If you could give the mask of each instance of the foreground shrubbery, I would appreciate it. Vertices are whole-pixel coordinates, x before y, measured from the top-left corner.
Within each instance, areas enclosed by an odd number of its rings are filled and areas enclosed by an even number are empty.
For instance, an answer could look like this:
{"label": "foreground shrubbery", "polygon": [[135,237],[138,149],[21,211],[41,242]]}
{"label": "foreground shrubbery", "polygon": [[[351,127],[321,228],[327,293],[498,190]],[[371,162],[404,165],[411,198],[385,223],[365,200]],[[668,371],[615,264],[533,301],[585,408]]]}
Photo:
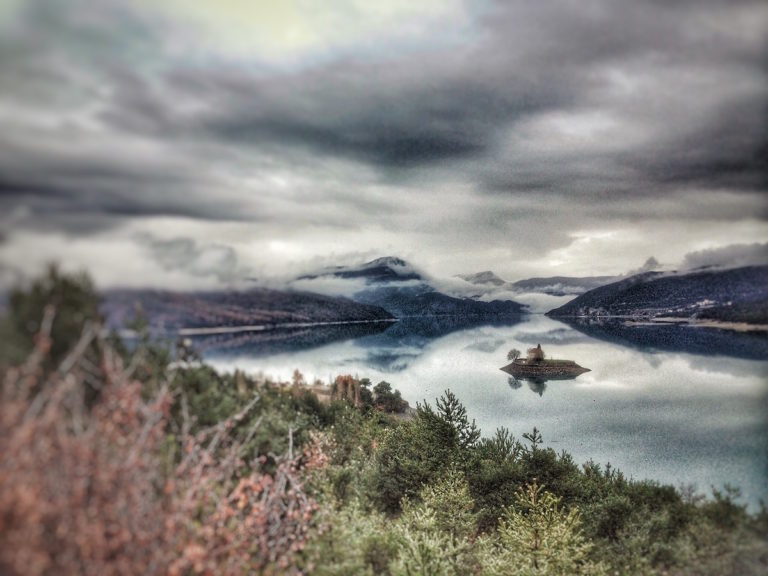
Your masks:
{"label": "foreground shrubbery", "polygon": [[[251,392],[249,401],[239,411],[211,427],[201,427],[194,413],[190,413],[186,392],[175,398],[172,389],[184,390],[186,384],[169,374],[169,382],[149,398],[142,397],[146,386],[125,368],[113,349],[92,330],[87,330],[72,354],[59,369],[44,370],[51,340],[46,332],[39,333],[34,351],[23,365],[5,372],[0,413],[0,571],[4,574],[155,574],[288,572],[295,567],[307,537],[316,503],[303,489],[301,476],[324,463],[322,452],[311,442],[304,442],[304,449],[263,456],[250,445],[264,420],[251,414],[262,400],[258,392]],[[95,365],[82,352],[94,343],[101,353]],[[89,386],[98,385],[98,398],[89,406],[85,400]],[[171,416],[177,403],[183,416],[177,421]],[[96,370],[103,378],[97,382],[87,375]]]}
{"label": "foreground shrubbery", "polygon": [[[78,310],[90,288],[74,279],[62,289],[59,276],[28,293],[16,292],[2,329],[11,342],[0,356],[4,369],[0,425],[0,574],[241,574],[262,573],[361,574],[762,574],[768,567],[768,514],[749,515],[730,487],[708,500],[655,483],[629,481],[618,471],[592,463],[579,466],[567,455],[545,447],[538,429],[517,440],[503,429],[483,438],[456,397],[447,391],[434,405],[421,404],[406,418],[390,414],[403,411],[402,401],[388,383],[372,384],[344,377],[335,382],[355,394],[337,392],[328,406],[296,382],[282,385],[240,374],[219,374],[198,362],[172,362],[175,353],[143,342],[129,354],[118,341],[102,337]],[[50,298],[57,306],[44,308]]]}

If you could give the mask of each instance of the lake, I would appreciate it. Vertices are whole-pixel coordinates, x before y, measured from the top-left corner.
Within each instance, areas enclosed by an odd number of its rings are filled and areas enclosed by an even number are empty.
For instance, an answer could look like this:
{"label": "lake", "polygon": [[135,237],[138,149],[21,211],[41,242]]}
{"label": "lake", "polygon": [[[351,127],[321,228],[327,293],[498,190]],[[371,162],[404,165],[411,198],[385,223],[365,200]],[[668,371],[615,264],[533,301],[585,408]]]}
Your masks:
{"label": "lake", "polygon": [[[744,335],[717,330],[686,327],[666,327],[643,330],[596,326],[574,327],[539,314],[516,319],[498,320],[443,318],[402,320],[392,325],[332,327],[254,335],[236,335],[196,340],[206,360],[220,371],[238,369],[288,380],[297,367],[308,380],[318,378],[327,382],[340,373],[390,382],[413,405],[425,399],[431,402],[448,388],[458,396],[486,435],[500,426],[506,427],[518,438],[535,426],[541,431],[546,446],[569,452],[579,464],[591,459],[603,465],[609,462],[631,478],[656,480],[675,485],[692,484],[705,494],[728,483],[739,487],[753,510],[761,499],[768,500],[768,339],[765,335]],[[571,359],[592,370],[574,380],[539,382],[515,381],[500,370],[511,347],[523,350],[539,343],[551,358]]]}

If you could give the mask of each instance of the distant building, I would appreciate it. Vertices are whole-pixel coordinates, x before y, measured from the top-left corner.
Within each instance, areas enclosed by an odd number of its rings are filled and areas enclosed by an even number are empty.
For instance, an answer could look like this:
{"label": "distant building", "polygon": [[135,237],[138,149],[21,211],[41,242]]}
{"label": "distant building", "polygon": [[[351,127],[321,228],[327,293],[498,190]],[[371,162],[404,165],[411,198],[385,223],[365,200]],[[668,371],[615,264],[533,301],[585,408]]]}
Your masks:
{"label": "distant building", "polygon": [[538,344],[536,348],[531,348],[527,350],[527,361],[530,363],[534,363],[538,362],[543,361],[545,356],[540,344]]}
{"label": "distant building", "polygon": [[331,396],[332,400],[346,400],[356,407],[362,406],[361,397],[361,390],[360,381],[350,375],[339,375],[336,379],[332,386]]}

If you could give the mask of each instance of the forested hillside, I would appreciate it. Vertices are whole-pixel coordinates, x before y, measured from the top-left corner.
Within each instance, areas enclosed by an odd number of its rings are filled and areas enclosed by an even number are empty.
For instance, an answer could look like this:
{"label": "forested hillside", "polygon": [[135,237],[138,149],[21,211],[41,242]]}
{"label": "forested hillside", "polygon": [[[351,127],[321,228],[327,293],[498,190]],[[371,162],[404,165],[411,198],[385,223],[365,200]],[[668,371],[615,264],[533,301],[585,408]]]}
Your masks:
{"label": "forested hillside", "polygon": [[327,322],[390,320],[394,316],[377,306],[357,303],[347,299],[303,292],[283,291],[255,288],[243,291],[189,292],[191,293],[147,290],[111,290],[104,295],[102,310],[110,327],[117,328],[123,326],[140,311],[152,327],[162,330],[176,330],[181,328],[228,327],[251,325]]}
{"label": "forested hillside", "polygon": [[768,266],[753,266],[726,270],[711,270],[680,274],[645,273],[590,290],[559,308],[551,311],[547,315],[558,317],[631,316],[648,318],[663,317],[687,317],[756,323],[768,323]]}

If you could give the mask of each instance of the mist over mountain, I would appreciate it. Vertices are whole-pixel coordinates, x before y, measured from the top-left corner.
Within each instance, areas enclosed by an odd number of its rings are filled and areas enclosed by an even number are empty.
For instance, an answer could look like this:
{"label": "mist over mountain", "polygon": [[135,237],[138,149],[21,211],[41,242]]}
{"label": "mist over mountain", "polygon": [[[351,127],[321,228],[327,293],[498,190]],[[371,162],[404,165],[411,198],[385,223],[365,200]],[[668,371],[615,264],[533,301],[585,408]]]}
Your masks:
{"label": "mist over mountain", "polygon": [[531,278],[517,281],[511,284],[515,289],[524,292],[537,292],[556,296],[575,295],[582,294],[597,287],[614,282],[621,277],[614,276],[575,277],[558,276],[553,277]]}
{"label": "mist over mountain", "polygon": [[620,276],[569,277],[568,276],[536,277],[524,279],[513,282],[505,281],[492,271],[485,271],[477,273],[457,275],[457,277],[473,285],[493,290],[502,289],[514,292],[534,292],[558,296],[581,294],[596,287],[616,281]]}
{"label": "mist over mountain", "polygon": [[691,252],[685,255],[681,267],[688,270],[703,269],[724,269],[749,266],[763,266],[768,265],[768,243],[754,243],[750,244],[737,244]]}
{"label": "mist over mountain", "polygon": [[[343,294],[358,302],[379,306],[397,317],[451,315],[463,316],[502,315],[516,315],[524,312],[526,307],[508,298],[482,298],[483,291],[454,290],[456,281],[443,281],[429,277],[401,258],[389,256],[363,263],[357,266],[342,266],[327,268],[318,272],[299,276],[291,285],[296,287],[331,294]],[[475,276],[497,287],[506,283],[491,272]]]}
{"label": "mist over mountain", "polygon": [[[352,266],[334,266],[299,276],[283,290],[259,288],[243,291],[217,291],[184,293],[150,290],[112,290],[105,293],[104,311],[109,326],[116,327],[135,317],[137,308],[152,320],[152,329],[164,331],[192,328],[381,320],[395,318],[451,316],[478,317],[514,316],[531,311],[546,311],[553,316],[627,316],[649,318],[668,316],[760,323],[768,322],[768,265],[725,270],[709,269],[682,273],[649,271],[629,276],[572,277],[568,276],[538,277],[509,282],[490,270],[442,280],[430,277],[400,257],[387,256]],[[651,257],[641,270],[660,264]],[[562,304],[570,295],[576,298]]]}
{"label": "mist over mountain", "polygon": [[109,327],[118,328],[133,320],[140,313],[147,318],[153,331],[166,332],[197,328],[234,328],[247,326],[286,327],[295,324],[383,321],[407,317],[454,316],[490,317],[519,315],[525,311],[524,305],[506,299],[488,302],[444,294],[433,287],[420,272],[400,258],[384,257],[356,266],[339,266],[300,276],[283,290],[261,288],[239,291],[178,292],[157,290],[114,289],[105,292],[102,309]]}
{"label": "mist over mountain", "polygon": [[657,271],[667,269],[654,256],[647,258],[643,264],[622,274],[614,275],[582,276],[569,276],[561,275],[525,278],[512,282],[506,281],[492,271],[489,270],[473,274],[461,274],[456,276],[475,286],[485,288],[485,296],[503,291],[515,294],[541,294],[558,297],[579,295],[595,288],[646,272]]}
{"label": "mist over mountain", "polygon": [[485,271],[472,274],[460,274],[456,276],[472,284],[481,285],[503,286],[508,283],[493,272],[489,270]]}

